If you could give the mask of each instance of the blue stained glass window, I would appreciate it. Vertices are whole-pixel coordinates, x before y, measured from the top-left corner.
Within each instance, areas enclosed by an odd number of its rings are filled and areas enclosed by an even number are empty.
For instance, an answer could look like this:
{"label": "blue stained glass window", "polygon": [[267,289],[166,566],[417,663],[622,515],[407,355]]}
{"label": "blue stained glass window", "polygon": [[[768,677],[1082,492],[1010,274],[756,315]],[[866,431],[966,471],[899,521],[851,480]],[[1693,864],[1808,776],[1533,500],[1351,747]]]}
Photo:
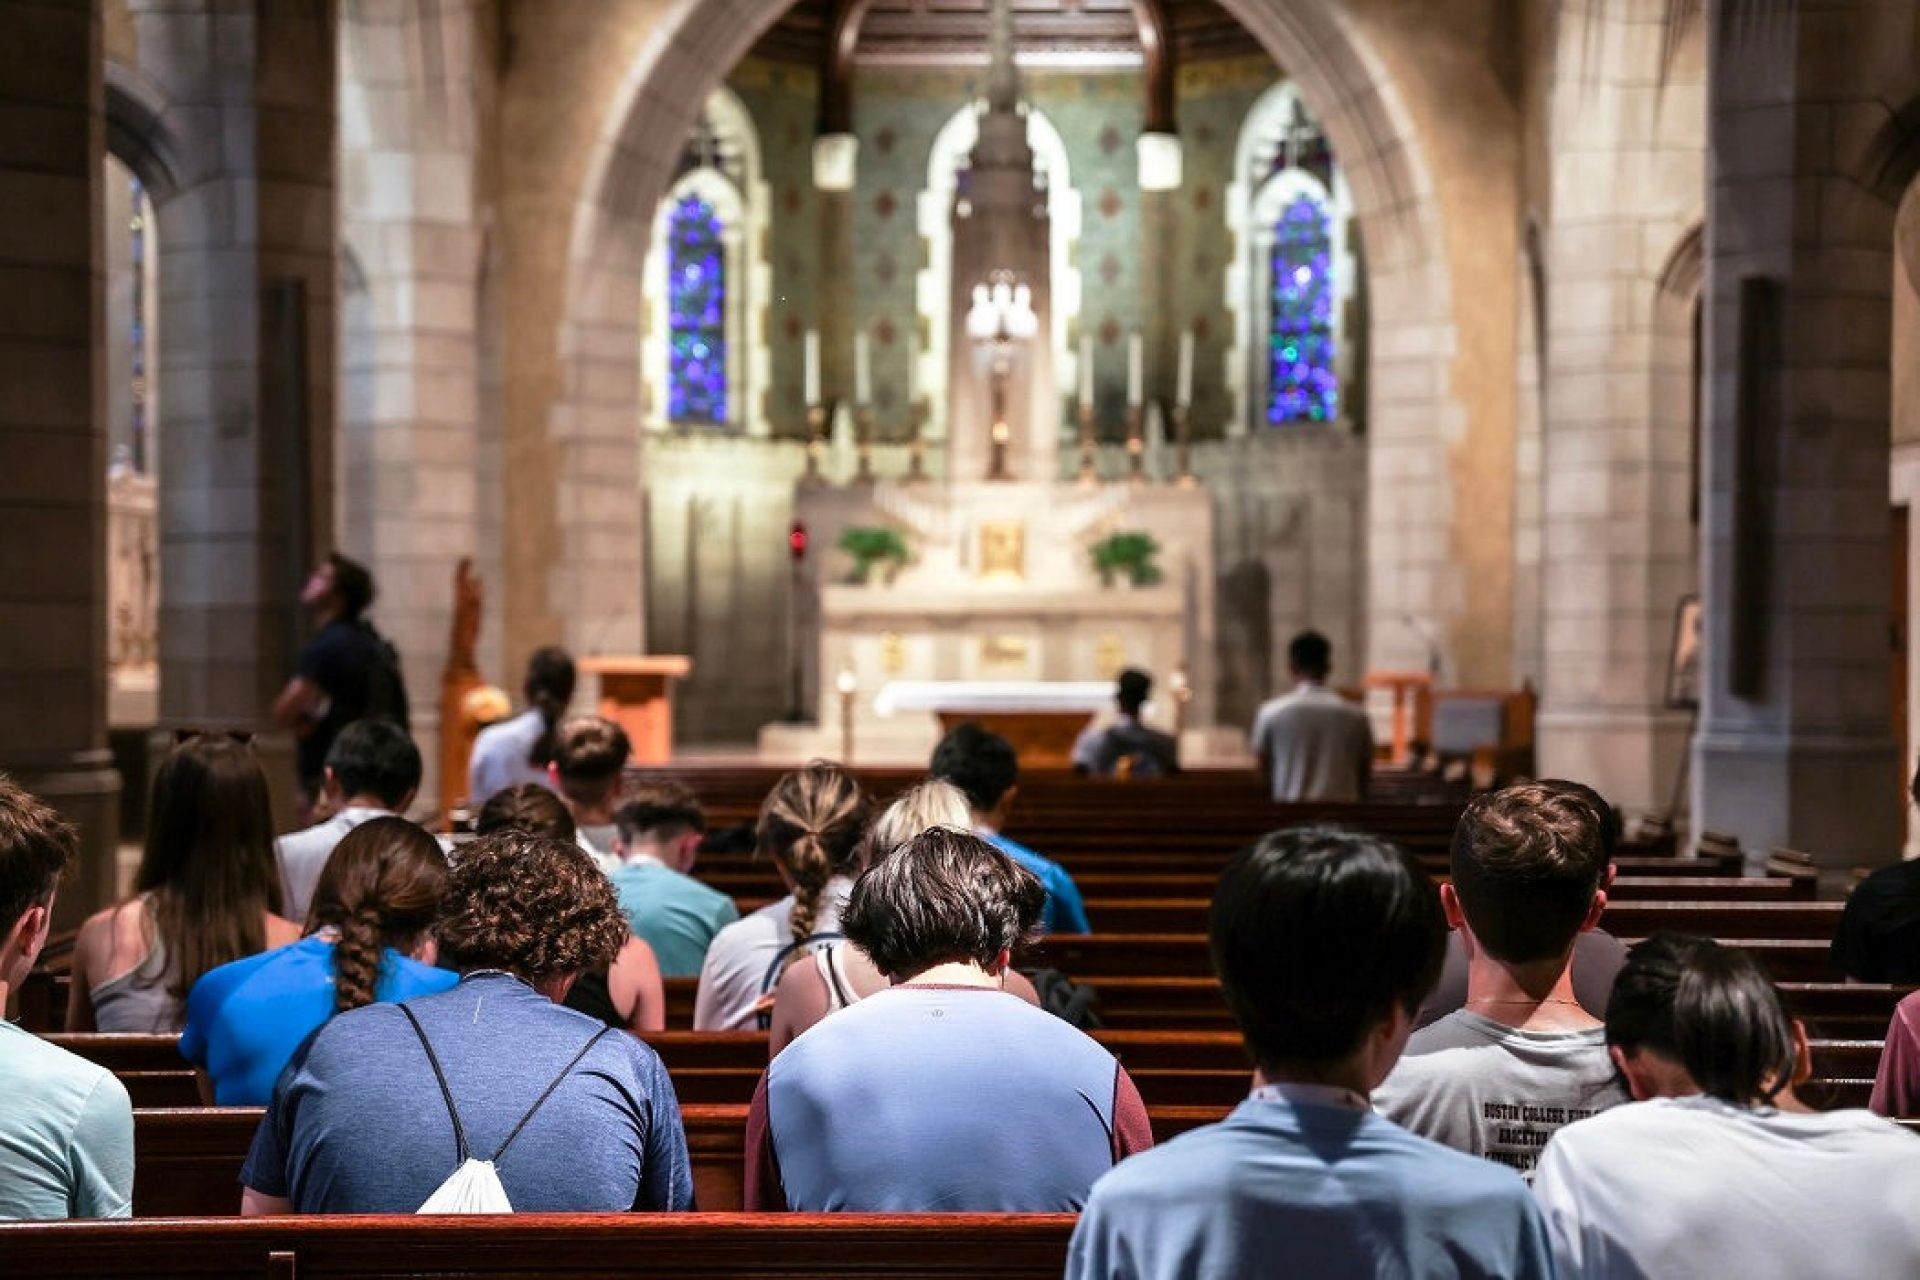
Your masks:
{"label": "blue stained glass window", "polygon": [[1269,424],[1331,421],[1338,410],[1338,387],[1335,369],[1334,296],[1329,215],[1323,202],[1311,194],[1301,194],[1285,206],[1276,225],[1270,268],[1269,385],[1266,410]]}
{"label": "blue stained glass window", "polygon": [[725,257],[721,221],[709,202],[692,194],[678,201],[669,218],[668,286],[669,348],[668,404],[670,421],[680,422],[724,423],[728,421],[725,315]]}

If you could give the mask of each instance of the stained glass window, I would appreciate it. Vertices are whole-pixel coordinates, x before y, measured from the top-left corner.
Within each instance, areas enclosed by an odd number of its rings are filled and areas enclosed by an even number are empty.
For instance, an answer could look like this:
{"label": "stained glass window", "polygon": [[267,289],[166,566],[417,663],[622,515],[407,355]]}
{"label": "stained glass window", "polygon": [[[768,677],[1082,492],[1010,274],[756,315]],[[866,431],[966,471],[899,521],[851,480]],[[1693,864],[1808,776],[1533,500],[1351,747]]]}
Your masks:
{"label": "stained glass window", "polygon": [[1276,224],[1270,269],[1269,384],[1266,411],[1269,424],[1330,421],[1336,416],[1339,389],[1335,370],[1334,305],[1329,217],[1324,201],[1304,192],[1285,205]]}
{"label": "stained glass window", "polygon": [[693,194],[678,200],[670,216],[668,231],[669,417],[674,422],[725,423],[728,419],[725,320],[725,257],[722,222],[709,202]]}

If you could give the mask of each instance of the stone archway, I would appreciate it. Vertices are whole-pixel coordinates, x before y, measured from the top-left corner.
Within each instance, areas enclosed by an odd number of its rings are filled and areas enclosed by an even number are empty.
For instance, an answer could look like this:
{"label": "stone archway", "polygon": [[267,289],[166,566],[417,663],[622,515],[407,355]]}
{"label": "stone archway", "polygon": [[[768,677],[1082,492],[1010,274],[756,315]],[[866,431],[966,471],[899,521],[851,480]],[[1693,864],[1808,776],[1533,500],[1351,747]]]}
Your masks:
{"label": "stone archway", "polygon": [[[1505,599],[1474,598],[1506,581],[1505,572],[1476,573],[1474,557],[1489,541],[1465,542],[1455,522],[1461,468],[1453,453],[1467,432],[1467,412],[1451,386],[1460,340],[1435,178],[1411,116],[1380,56],[1342,0],[1275,6],[1248,0],[1222,3],[1291,75],[1324,127],[1348,177],[1367,260],[1373,329],[1369,346],[1370,425],[1369,618],[1366,667],[1417,667],[1424,664],[1423,630],[1442,636],[1450,648],[1467,642],[1473,614],[1497,613],[1504,637]],[[567,275],[555,339],[559,365],[540,425],[553,471],[555,557],[547,572],[545,608],[566,627],[570,644],[590,650],[639,645],[644,632],[641,610],[642,538],[635,494],[641,469],[637,372],[634,368],[650,213],[669,184],[679,146],[708,92],[778,17],[777,10],[743,0],[680,0],[667,8],[610,99],[573,209]],[[1506,641],[1500,638],[1476,676],[1503,680]]]}

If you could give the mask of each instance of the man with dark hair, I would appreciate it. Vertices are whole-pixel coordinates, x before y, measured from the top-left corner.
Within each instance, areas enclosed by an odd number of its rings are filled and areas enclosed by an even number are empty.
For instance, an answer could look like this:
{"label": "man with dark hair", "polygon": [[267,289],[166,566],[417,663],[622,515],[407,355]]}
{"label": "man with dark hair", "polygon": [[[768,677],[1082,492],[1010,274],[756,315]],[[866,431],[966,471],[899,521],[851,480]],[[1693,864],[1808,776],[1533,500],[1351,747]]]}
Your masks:
{"label": "man with dark hair", "polygon": [[[0,1219],[129,1217],[134,1166],[133,1118],[128,1092],[112,1073],[0,1018],[0,1184]],[[54,896],[59,882],[77,852],[76,832],[49,808],[0,775],[0,1009],[27,977],[48,938]]]}
{"label": "man with dark hair", "polygon": [[894,984],[822,1020],[780,1051],[762,1078],[748,1116],[746,1204],[750,1210],[890,1212],[1063,1212],[1079,1209],[1096,1177],[1153,1141],[1147,1113],[1130,1078],[1111,1053],[1078,1029],[1003,989],[1012,951],[1037,920],[1045,895],[1036,878],[987,843],[967,833],[936,826],[912,838],[857,880],[839,928]]}
{"label": "man with dark hair", "polygon": [[1451,850],[1451,882],[1440,889],[1448,923],[1462,934],[1469,965],[1466,1005],[1414,1034],[1398,1067],[1374,1097],[1381,1114],[1425,1136],[1530,1174],[1542,1148],[1559,1127],[1626,1100],[1608,1055],[1602,1024],[1579,1004],[1571,972],[1575,938],[1596,925],[1606,904],[1612,813],[1588,787],[1549,780],[1520,784],[1472,800],[1456,827]]}
{"label": "man with dark hair", "polygon": [[332,815],[317,824],[277,838],[276,855],[282,883],[285,915],[297,923],[305,921],[315,886],[335,846],[355,827],[373,818],[389,815],[404,816],[422,780],[423,764],[419,751],[404,729],[386,720],[364,719],[345,726],[328,750],[322,775],[322,796]]}
{"label": "man with dark hair", "polygon": [[616,812],[613,851],[622,861],[611,877],[618,899],[635,935],[653,947],[663,977],[698,977],[710,942],[720,929],[740,918],[733,899],[694,879],[690,874],[706,829],[706,819],[697,797],[688,787],[673,781],[651,781],[634,788]]}
{"label": "man with dark hair", "polygon": [[598,1212],[692,1208],[690,1165],[675,1092],[658,1055],[638,1039],[560,1004],[579,975],[607,967],[630,935],[607,879],[570,843],[509,829],[465,843],[453,863],[435,928],[441,959],[464,975],[452,990],[395,1004],[373,1004],[338,1015],[304,1043],[281,1076],[241,1174],[244,1213],[415,1213],[467,1157],[491,1162],[515,1211]]}
{"label": "man with dark hair", "polygon": [[1048,893],[1040,925],[1048,932],[1081,933],[1091,932],[1080,893],[1066,869],[1000,833],[1017,796],[1018,758],[1008,741],[970,721],[955,728],[938,744],[931,760],[931,775],[958,788],[966,797],[975,833],[1037,877]]}
{"label": "man with dark hair", "polygon": [[1139,719],[1152,690],[1152,678],[1146,672],[1130,667],[1119,674],[1116,692],[1119,720],[1105,727],[1089,727],[1076,742],[1071,760],[1076,773],[1098,777],[1126,776],[1131,778],[1162,777],[1178,772],[1178,745],[1172,736],[1147,727]]}
{"label": "man with dark hair", "polygon": [[1256,715],[1249,738],[1262,777],[1269,781],[1275,802],[1358,802],[1366,799],[1374,749],[1370,724],[1364,710],[1325,685],[1332,668],[1332,647],[1324,635],[1310,630],[1296,635],[1289,645],[1289,668],[1297,684],[1293,691],[1262,704]]}
{"label": "man with dark hair", "polygon": [[1242,1275],[1269,1272],[1284,1258],[1287,1272],[1310,1276],[1446,1275],[1526,1278],[1552,1275],[1544,1225],[1518,1177],[1405,1132],[1369,1109],[1368,1095],[1391,1070],[1407,1041],[1414,1013],[1438,974],[1446,926],[1431,881],[1404,853],[1370,836],[1309,826],[1278,831],[1237,855],[1221,878],[1210,913],[1209,945],[1221,988],[1256,1064],[1253,1094],[1224,1121],[1191,1131],[1121,1165],[1099,1181],[1074,1233],[1067,1270],[1070,1280]]}
{"label": "man with dark hair", "polygon": [[323,767],[335,737],[349,724],[370,716],[388,718],[406,728],[409,719],[405,691],[394,652],[363,616],[376,595],[372,576],[364,566],[334,551],[315,568],[304,587],[299,601],[313,616],[317,632],[299,654],[295,674],[274,703],[275,722],[296,732],[298,776],[309,804],[318,798]]}
{"label": "man with dark hair", "polygon": [[[1909,984],[1920,983],[1920,859],[1893,862],[1867,876],[1849,893],[1831,948],[1832,961],[1848,978],[1858,982]],[[1920,805],[1920,765],[1909,785],[1909,796]]]}
{"label": "man with dark hair", "polygon": [[597,715],[582,715],[565,720],[557,726],[552,759],[549,768],[551,780],[573,814],[577,827],[576,842],[609,874],[620,865],[614,851],[617,834],[614,811],[618,805],[624,769],[631,752],[628,736],[618,723]]}
{"label": "man with dark hair", "polygon": [[1860,1108],[1817,1112],[1794,1095],[1810,1073],[1805,1030],[1788,1016],[1768,975],[1749,953],[1702,938],[1662,934],[1636,944],[1617,982],[1606,1024],[1609,1049],[1636,1101],[1560,1130],[1545,1147],[1534,1184],[1563,1275],[1637,1280],[1648,1276],[1920,1276],[1920,1139]]}

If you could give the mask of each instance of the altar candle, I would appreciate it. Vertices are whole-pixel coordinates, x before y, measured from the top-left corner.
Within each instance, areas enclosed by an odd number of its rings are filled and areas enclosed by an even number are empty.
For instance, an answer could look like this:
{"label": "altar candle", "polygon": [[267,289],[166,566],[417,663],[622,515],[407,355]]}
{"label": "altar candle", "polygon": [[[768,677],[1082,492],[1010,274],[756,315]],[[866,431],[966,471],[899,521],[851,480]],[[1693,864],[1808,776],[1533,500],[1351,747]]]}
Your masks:
{"label": "altar candle", "polygon": [[1183,408],[1191,405],[1194,350],[1194,334],[1190,328],[1182,332],[1179,350],[1176,404]]}
{"label": "altar candle", "polygon": [[1092,407],[1094,392],[1094,380],[1093,337],[1089,334],[1083,334],[1081,339],[1079,367],[1079,404],[1083,407]]}
{"label": "altar candle", "polygon": [[817,330],[810,328],[805,333],[805,385],[804,398],[807,405],[812,406],[820,403],[820,349],[819,334]]}
{"label": "altar candle", "polygon": [[863,406],[869,404],[871,399],[869,338],[865,331],[860,331],[855,334],[854,348],[855,362],[855,404]]}
{"label": "altar candle", "polygon": [[1136,330],[1129,335],[1128,352],[1128,378],[1127,403],[1129,408],[1139,408],[1143,402],[1143,356],[1142,335]]}

